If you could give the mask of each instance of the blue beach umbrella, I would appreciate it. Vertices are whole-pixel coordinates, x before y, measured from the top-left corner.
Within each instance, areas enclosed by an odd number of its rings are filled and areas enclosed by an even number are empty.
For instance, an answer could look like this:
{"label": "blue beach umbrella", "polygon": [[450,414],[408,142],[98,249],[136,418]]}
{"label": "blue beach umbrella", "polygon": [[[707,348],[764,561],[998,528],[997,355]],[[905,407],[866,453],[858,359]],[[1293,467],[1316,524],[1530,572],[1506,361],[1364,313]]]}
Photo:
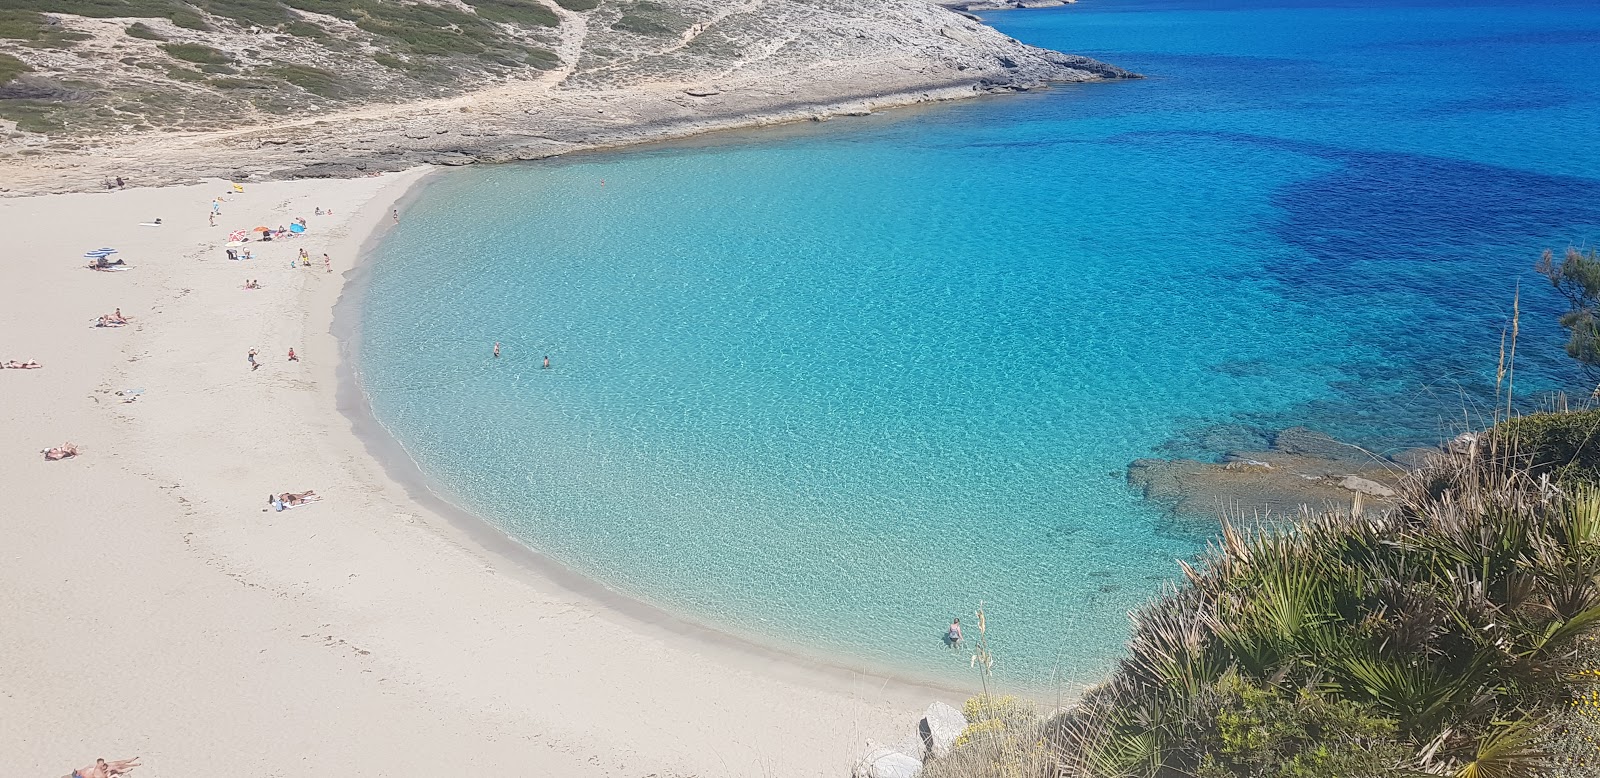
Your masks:
{"label": "blue beach umbrella", "polygon": [[113,248],[102,248],[84,253],[84,256],[90,258],[95,258],[104,257],[118,252]]}

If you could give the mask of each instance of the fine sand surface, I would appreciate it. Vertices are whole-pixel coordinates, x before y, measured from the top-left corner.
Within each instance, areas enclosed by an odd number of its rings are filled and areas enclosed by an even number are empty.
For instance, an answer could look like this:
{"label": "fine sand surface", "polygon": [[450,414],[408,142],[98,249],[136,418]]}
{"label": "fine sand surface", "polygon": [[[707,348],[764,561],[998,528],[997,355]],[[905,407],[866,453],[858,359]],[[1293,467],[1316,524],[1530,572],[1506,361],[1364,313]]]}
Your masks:
{"label": "fine sand surface", "polygon": [[[436,776],[480,773],[550,776],[841,776],[868,737],[893,742],[909,733],[918,715],[940,692],[762,652],[571,586],[488,546],[391,478],[339,410],[339,341],[329,332],[335,304],[364,237],[389,221],[389,210],[423,170],[378,177],[255,184],[227,199],[217,227],[207,227],[207,205],[226,183],[0,200],[0,223],[9,249],[0,258],[0,361],[38,359],[44,369],[0,372],[0,776],[59,776],[96,758],[144,757],[136,776]],[[230,263],[220,246],[231,229],[287,224],[297,215],[311,222],[308,237],[251,246],[258,258]],[[81,253],[112,245],[135,269],[118,273],[91,272]],[[283,512],[265,510],[267,493],[310,489],[327,499]],[[77,459],[46,463],[38,451],[68,440],[83,448]],[[92,320],[118,306],[134,323],[121,329],[95,329]],[[288,267],[301,246],[317,259],[312,268]],[[124,403],[113,391],[143,388],[138,402]],[[252,372],[244,357],[258,347],[263,367]],[[334,216],[312,216],[314,206],[332,207]]]}

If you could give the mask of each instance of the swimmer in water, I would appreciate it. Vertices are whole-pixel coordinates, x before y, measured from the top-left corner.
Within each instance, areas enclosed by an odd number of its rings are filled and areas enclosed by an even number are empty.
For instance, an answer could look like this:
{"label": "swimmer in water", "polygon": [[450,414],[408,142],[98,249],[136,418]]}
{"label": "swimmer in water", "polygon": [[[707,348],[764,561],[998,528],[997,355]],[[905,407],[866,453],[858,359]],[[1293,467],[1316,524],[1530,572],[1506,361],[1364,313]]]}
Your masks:
{"label": "swimmer in water", "polygon": [[546,355],[543,360],[542,369],[550,369],[550,361],[548,356]]}
{"label": "swimmer in water", "polygon": [[499,358],[500,354],[500,343],[495,341],[493,348],[493,358]]}

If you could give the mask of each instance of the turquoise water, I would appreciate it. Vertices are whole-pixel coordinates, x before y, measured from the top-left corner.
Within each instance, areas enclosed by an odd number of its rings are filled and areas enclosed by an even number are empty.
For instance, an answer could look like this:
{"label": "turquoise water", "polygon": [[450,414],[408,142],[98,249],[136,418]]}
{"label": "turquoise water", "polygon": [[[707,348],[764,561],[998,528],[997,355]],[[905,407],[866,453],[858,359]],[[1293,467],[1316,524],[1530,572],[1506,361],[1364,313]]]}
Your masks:
{"label": "turquoise water", "polygon": [[375,413],[452,498],[535,547],[620,590],[719,628],[828,657],[960,682],[974,679],[967,660],[938,642],[947,620],[986,602],[998,675],[1035,687],[1095,678],[1114,662],[1132,609],[1206,541],[1211,524],[1168,517],[1126,488],[1123,469],[1131,459],[1259,445],[1276,429],[1301,423],[1384,451],[1438,440],[1491,398],[1496,356],[1516,283],[1525,284],[1517,383],[1528,399],[1585,383],[1560,352],[1559,302],[1530,269],[1541,248],[1600,240],[1600,8],[1591,3],[1446,4],[1088,0],[1069,8],[993,15],[995,26],[1030,43],[1096,56],[1148,74],[1146,81],[1090,85],[534,164],[454,171],[432,182],[376,253],[358,361]]}

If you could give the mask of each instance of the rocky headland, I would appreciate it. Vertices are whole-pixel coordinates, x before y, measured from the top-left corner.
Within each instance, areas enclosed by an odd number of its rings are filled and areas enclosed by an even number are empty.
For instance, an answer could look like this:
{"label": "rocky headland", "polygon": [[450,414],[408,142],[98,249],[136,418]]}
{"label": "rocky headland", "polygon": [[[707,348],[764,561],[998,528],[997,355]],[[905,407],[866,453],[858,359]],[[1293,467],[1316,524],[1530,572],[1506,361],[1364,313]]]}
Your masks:
{"label": "rocky headland", "polygon": [[97,189],[112,175],[145,186],[212,176],[238,179],[349,176],[426,164],[453,165],[527,159],[740,127],[869,113],[880,108],[1041,87],[1052,83],[1102,81],[1137,77],[1113,65],[1025,45],[959,12],[918,0],[563,0],[552,6],[536,0],[436,0],[403,6],[362,0],[303,0],[185,3],[178,0],[142,0],[114,8],[86,0],[28,0],[0,21],[0,187],[13,194]]}

